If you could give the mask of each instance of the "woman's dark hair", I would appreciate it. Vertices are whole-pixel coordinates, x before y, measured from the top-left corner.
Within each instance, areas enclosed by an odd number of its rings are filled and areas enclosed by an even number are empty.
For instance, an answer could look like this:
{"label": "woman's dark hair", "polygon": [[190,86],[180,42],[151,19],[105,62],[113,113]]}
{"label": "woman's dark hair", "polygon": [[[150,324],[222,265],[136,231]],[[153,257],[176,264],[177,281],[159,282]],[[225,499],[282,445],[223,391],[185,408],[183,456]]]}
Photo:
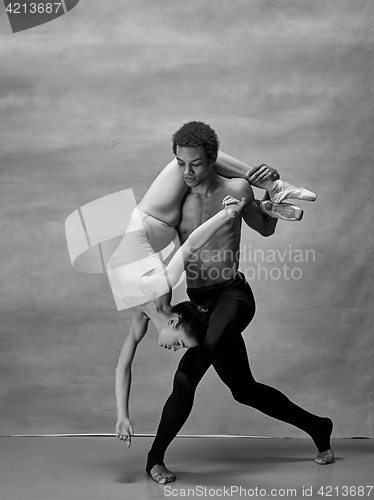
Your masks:
{"label": "woman's dark hair", "polygon": [[204,342],[209,321],[207,311],[203,308],[190,301],[184,301],[173,306],[171,312],[177,314],[180,319],[178,327],[183,329],[189,339],[194,340],[200,345]]}
{"label": "woman's dark hair", "polygon": [[177,146],[184,147],[202,147],[206,155],[209,162],[215,162],[218,154],[219,142],[216,132],[206,123],[197,121],[192,121],[187,123],[186,123],[173,135],[172,140],[173,144],[172,147],[174,155],[176,155]]}

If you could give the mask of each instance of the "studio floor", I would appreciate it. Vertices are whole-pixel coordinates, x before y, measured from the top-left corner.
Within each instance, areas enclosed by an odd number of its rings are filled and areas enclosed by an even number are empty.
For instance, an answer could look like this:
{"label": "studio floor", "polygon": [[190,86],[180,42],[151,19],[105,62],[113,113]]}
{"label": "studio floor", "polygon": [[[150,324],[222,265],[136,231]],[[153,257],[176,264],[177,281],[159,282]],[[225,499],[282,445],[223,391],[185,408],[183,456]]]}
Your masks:
{"label": "studio floor", "polygon": [[363,439],[336,439],[332,441],[337,462],[327,466],[318,466],[313,460],[315,453],[313,444],[307,439],[208,438],[177,438],[168,450],[166,463],[177,476],[177,481],[167,486],[156,485],[144,471],[146,455],[152,441],[150,437],[136,437],[130,449],[113,437],[2,437],[0,441],[0,500],[138,500],[173,498],[299,498],[346,498],[357,497],[374,498],[374,460],[374,441]]}

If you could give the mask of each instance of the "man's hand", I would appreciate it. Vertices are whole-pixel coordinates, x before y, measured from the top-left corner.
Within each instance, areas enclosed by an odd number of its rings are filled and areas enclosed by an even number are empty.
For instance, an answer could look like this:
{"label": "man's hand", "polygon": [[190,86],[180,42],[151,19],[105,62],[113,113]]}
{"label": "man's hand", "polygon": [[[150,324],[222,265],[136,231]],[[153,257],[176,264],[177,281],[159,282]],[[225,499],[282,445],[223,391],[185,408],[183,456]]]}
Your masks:
{"label": "man's hand", "polygon": [[258,188],[265,189],[266,184],[269,180],[273,181],[279,179],[280,176],[277,170],[265,164],[261,164],[261,165],[254,167],[246,173],[245,177],[249,182],[252,185]]}
{"label": "man's hand", "polygon": [[226,196],[223,201],[222,203],[224,206],[227,214],[232,218],[236,217],[241,211],[244,206],[247,200],[243,197],[241,201],[240,201],[235,198],[231,196]]}
{"label": "man's hand", "polygon": [[134,435],[133,427],[131,422],[129,419],[125,418],[124,419],[120,419],[117,421],[116,428],[116,437],[119,439],[127,442],[127,447],[131,447],[131,439]]}

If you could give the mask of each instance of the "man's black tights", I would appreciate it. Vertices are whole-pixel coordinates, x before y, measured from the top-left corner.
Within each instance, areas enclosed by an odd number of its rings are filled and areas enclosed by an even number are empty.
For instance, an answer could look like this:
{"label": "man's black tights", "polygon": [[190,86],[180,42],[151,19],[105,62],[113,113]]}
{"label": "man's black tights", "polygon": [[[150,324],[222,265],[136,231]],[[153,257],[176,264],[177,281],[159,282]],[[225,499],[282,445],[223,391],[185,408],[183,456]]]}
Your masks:
{"label": "man's black tights", "polygon": [[[235,294],[231,293],[222,294],[219,300],[214,303],[204,302],[211,310],[214,305],[210,319],[206,345],[190,349],[183,356],[178,367],[174,380],[172,393],[165,404],[157,434],[149,454],[146,469],[149,473],[154,464],[163,464],[165,451],[187,419],[191,411],[197,386],[211,364],[221,379],[229,388],[235,400],[240,403],[255,408],[269,416],[296,426],[310,435],[314,441],[319,451],[330,449],[329,438],[331,432],[329,419],[325,419],[312,414],[297,406],[278,390],[255,381],[250,369],[245,344],[241,334],[252,318],[255,310],[253,296],[248,283],[246,288],[242,287],[241,294],[233,300]],[[243,301],[243,291],[247,299]]]}

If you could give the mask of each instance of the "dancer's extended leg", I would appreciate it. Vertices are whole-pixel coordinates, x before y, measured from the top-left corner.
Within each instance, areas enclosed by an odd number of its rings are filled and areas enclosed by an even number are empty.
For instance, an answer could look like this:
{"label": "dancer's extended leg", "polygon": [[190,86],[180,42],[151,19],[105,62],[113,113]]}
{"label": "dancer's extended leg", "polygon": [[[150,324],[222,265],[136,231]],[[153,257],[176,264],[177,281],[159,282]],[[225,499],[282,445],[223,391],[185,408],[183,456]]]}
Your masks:
{"label": "dancer's extended leg", "polygon": [[330,437],[332,430],[332,421],[328,418],[319,417],[303,409],[292,402],[283,394],[279,390],[255,381],[251,372],[244,341],[241,335],[235,337],[226,348],[225,353],[213,365],[217,373],[222,380],[230,389],[235,400],[245,405],[253,407],[267,415],[300,428],[311,436],[318,450],[316,462],[324,465],[332,462],[334,458],[330,444]]}

